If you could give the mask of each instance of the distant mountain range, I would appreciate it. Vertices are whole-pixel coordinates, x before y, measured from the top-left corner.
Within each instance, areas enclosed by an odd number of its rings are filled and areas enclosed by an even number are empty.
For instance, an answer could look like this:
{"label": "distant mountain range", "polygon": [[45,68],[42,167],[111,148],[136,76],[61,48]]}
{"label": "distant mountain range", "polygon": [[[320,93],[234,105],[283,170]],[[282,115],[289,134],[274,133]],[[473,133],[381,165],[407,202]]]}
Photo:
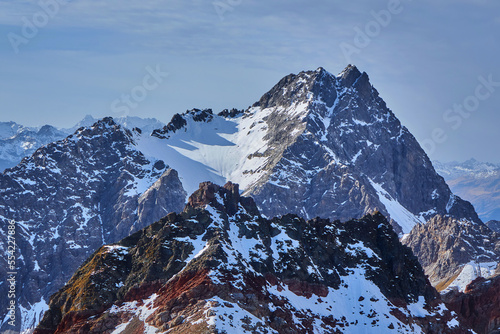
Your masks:
{"label": "distant mountain range", "polygon": [[[13,167],[19,163],[22,159],[34,153],[39,147],[62,139],[74,133],[78,128],[91,126],[98,120],[88,114],[86,117],[71,128],[57,128],[50,125],[46,125],[38,127],[28,127],[12,122],[0,122],[0,173],[7,168]],[[131,116],[123,116],[115,119],[115,122],[130,130],[136,127],[141,128],[142,130],[150,133],[155,129],[161,128],[164,124],[157,120],[152,118],[142,118]]]}
{"label": "distant mountain range", "polygon": [[[238,268],[253,273],[242,281],[247,285],[271,273],[292,292],[286,297],[295,309],[299,307],[294,298],[312,282],[319,288],[337,287],[344,278],[343,272],[330,283],[324,270],[338,271],[343,267],[354,269],[369,263],[347,258],[348,254],[364,253],[368,258],[384,258],[384,263],[372,263],[385,279],[377,283],[368,270],[356,279],[377,284],[370,304],[360,294],[358,302],[341,298],[340,306],[328,305],[339,314],[329,320],[316,313],[322,323],[302,325],[309,329],[327,326],[349,332],[346,323],[368,320],[344,315],[352,305],[365,313],[364,308],[386,298],[399,310],[394,310],[399,323],[391,326],[400,332],[417,331],[431,333],[433,328],[414,324],[423,324],[422,316],[447,332],[455,332],[461,315],[446,318],[443,313],[422,304],[440,303],[439,297],[426,292],[430,286],[411,257],[398,242],[388,252],[405,256],[394,263],[378,243],[393,242],[397,235],[412,249],[433,285],[444,291],[457,291],[450,303],[460,299],[468,283],[481,276],[495,276],[500,250],[498,236],[480,220],[472,205],[452,192],[411,133],[402,125],[371,84],[367,74],[350,65],[336,76],[321,68],[286,76],[247,110],[193,109],[173,116],[168,124],[134,118],[92,120],[89,116],[72,134],[45,144],[13,167],[0,174],[0,222],[6,226],[11,220],[17,225],[18,259],[17,281],[23,288],[17,297],[18,330],[30,329],[39,322],[44,311],[51,309],[41,329],[47,333],[64,332],[66,327],[76,329],[73,315],[91,314],[102,300],[102,307],[116,303],[139,301],[139,296],[150,297],[135,289],[142,284],[153,284],[157,278],[163,284],[190,265],[189,257],[204,253],[190,240],[203,235],[202,242],[232,245],[238,264],[224,273],[238,276]],[[257,331],[259,321],[268,332],[288,333],[294,329],[278,329],[285,318],[299,326],[301,313],[282,311],[252,304],[255,309],[246,308],[238,301],[217,295],[218,303],[244,309],[244,319],[250,319],[249,328]],[[149,313],[135,312],[129,322],[117,322],[124,333],[138,327],[170,325],[174,313],[177,326],[188,316],[187,310],[171,311],[162,321],[149,319]],[[116,273],[100,265],[89,271],[86,266],[109,256],[102,245],[116,243],[130,235],[136,236],[117,246],[130,247],[131,253],[110,251],[110,256],[129,261]],[[302,236],[309,229],[307,221],[319,222],[330,227],[316,230],[318,243],[329,243],[313,253],[291,254],[312,245]],[[280,240],[287,245],[289,256],[269,250],[278,230],[253,230],[258,221],[285,229]],[[103,296],[85,294],[101,284],[89,277],[101,272],[106,277],[103,287],[111,282],[116,285]],[[283,275],[270,265],[265,268],[257,264],[270,260],[296,261]],[[348,230],[339,220],[360,228],[346,243],[358,246],[346,249],[339,238]],[[201,269],[214,270],[216,262],[230,260],[215,246],[215,253]],[[203,210],[175,217],[168,212],[182,212],[189,195],[191,208]],[[316,261],[323,251],[333,256],[339,267]],[[6,136],[16,137],[22,127],[10,123],[5,128]],[[184,247],[167,243],[162,234],[184,239]],[[374,238],[368,248],[357,242],[364,236],[363,231]],[[237,226],[233,236],[227,236],[226,218]],[[412,289],[405,268],[422,284]],[[7,235],[1,231],[0,250],[7,251]],[[144,250],[153,262],[144,264],[138,254]],[[244,234],[252,246],[235,246]],[[500,319],[493,315],[481,324],[488,326]],[[6,274],[5,255],[0,261],[0,274]],[[187,226],[194,229],[192,235],[177,234]],[[290,215],[304,218],[292,221],[276,220]],[[0,299],[0,310],[6,310],[8,301]],[[0,295],[6,295],[8,287],[4,283],[0,288]],[[208,300],[193,298],[199,307]],[[391,290],[395,299],[390,299],[383,289]],[[240,203],[245,208],[239,217],[237,213]],[[61,135],[62,130],[43,131]],[[386,320],[378,319],[374,324],[386,324]],[[404,313],[412,304],[415,312]],[[323,292],[314,292],[315,298],[323,296]],[[204,191],[203,184],[216,190]],[[1,330],[8,329],[5,318]],[[230,189],[216,186],[228,183]],[[155,241],[151,248],[144,243]],[[257,297],[251,293],[245,300]],[[255,207],[249,203],[252,196]]]}
{"label": "distant mountain range", "polygon": [[471,202],[474,206],[480,218],[485,222],[492,220],[500,220],[500,164],[496,164],[484,162],[481,162],[471,159],[462,163],[456,162],[443,163],[435,160],[433,164],[439,174],[444,177],[446,181],[454,193],[463,198]]}

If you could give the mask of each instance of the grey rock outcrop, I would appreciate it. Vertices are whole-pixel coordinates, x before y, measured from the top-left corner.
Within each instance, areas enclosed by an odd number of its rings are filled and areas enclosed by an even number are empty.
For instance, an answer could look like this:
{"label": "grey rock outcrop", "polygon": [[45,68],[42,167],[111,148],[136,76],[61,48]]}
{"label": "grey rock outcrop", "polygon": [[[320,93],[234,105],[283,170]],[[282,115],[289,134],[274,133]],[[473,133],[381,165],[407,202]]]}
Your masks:
{"label": "grey rock outcrop", "polygon": [[474,267],[475,276],[462,283],[464,286],[477,277],[481,277],[480,266],[485,267],[484,263],[498,263],[500,259],[500,234],[493,231],[484,224],[455,219],[451,217],[435,216],[428,223],[415,226],[408,236],[403,239],[403,243],[411,248],[418,258],[430,280],[437,289],[441,291],[452,285],[467,263]]}
{"label": "grey rock outcrop", "polygon": [[377,332],[422,333],[469,333],[468,329],[459,326],[458,318],[445,308],[436,292],[428,282],[418,262],[409,249],[399,243],[398,238],[385,218],[379,213],[344,223],[317,218],[307,221],[295,215],[287,215],[269,220],[261,217],[252,199],[239,196],[238,185],[229,183],[222,187],[205,181],[190,198],[187,207],[179,214],[172,214],[115,244],[101,247],[77,271],[70,281],[51,298],[50,307],[34,334],[52,334],[82,332],[93,334],[112,332],[116,327],[127,333],[147,332],[170,333],[272,333],[277,334]]}
{"label": "grey rock outcrop", "polygon": [[[308,217],[318,216],[339,219],[355,217],[377,210],[390,217],[398,231],[408,233],[415,224],[423,222],[437,214],[449,214],[458,218],[479,222],[479,218],[470,204],[453,195],[443,179],[435,171],[429,159],[416,140],[386,105],[370,82],[367,73],[361,73],[355,66],[348,66],[340,75],[334,76],[322,69],[287,76],[260,99],[253,107],[274,110],[265,120],[268,128],[268,150],[263,154],[269,158],[264,168],[269,172],[244,191],[253,196],[264,214],[271,216],[292,212]],[[297,105],[302,105],[301,112],[297,112]]]}
{"label": "grey rock outcrop", "polygon": [[[3,227],[13,220],[16,224],[17,262],[16,284],[17,288],[17,328],[12,328],[4,322],[1,330],[13,329],[22,330],[32,327],[39,321],[41,314],[46,308],[50,295],[64,285],[81,263],[101,245],[119,240],[148,225],[172,211],[178,211],[184,207],[186,194],[176,172],[170,169],[164,162],[147,160],[143,154],[135,149],[132,132],[119,126],[110,118],[106,118],[89,127],[80,129],[74,134],[60,141],[43,146],[15,167],[0,175],[0,220]],[[9,300],[3,297],[0,301],[0,317],[4,318]],[[0,244],[2,251],[7,251],[7,237],[4,229]],[[6,277],[6,257],[1,257],[1,277]],[[6,297],[8,287],[4,283],[0,287],[0,294]]]}

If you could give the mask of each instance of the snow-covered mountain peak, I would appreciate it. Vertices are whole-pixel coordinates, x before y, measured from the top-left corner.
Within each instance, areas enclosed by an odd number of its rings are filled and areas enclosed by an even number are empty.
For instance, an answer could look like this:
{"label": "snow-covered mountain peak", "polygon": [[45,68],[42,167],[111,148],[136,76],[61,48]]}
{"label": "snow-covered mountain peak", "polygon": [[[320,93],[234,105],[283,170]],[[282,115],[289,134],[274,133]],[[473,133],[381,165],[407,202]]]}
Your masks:
{"label": "snow-covered mountain peak", "polygon": [[72,139],[76,137],[78,139],[85,137],[92,137],[104,135],[105,136],[110,136],[114,132],[123,132],[127,138],[131,138],[132,134],[130,130],[123,128],[118,124],[114,121],[112,117],[106,117],[96,121],[96,122],[89,126],[81,127],[75,131],[75,133],[68,136],[68,139]]}
{"label": "snow-covered mountain peak", "polygon": [[106,117],[101,119],[100,119],[91,126],[91,127],[93,130],[97,129],[101,129],[118,128],[119,126],[113,119],[112,117]]}
{"label": "snow-covered mountain peak", "polygon": [[22,126],[14,122],[10,121],[8,122],[0,122],[0,140],[5,139],[7,139],[13,137],[18,131],[18,130],[22,128]]}
{"label": "snow-covered mountain peak", "polygon": [[[373,117],[383,118],[387,109],[384,102],[379,97],[378,93],[372,86],[366,72],[360,72],[354,65],[348,65],[339,75],[335,76],[321,67],[313,71],[304,71],[297,74],[290,74],[282,79],[257,102],[252,106],[264,109],[270,108],[283,109],[289,112],[296,113],[297,106],[308,106],[301,110],[303,114],[300,116],[303,118],[310,114],[314,114],[312,118],[318,117],[322,118],[327,117],[333,117],[332,112],[334,108],[340,101],[349,99],[343,107],[336,110],[347,109],[353,112],[357,111],[360,104],[369,104],[374,102],[382,108],[384,113]],[[372,108],[368,111],[372,113],[380,109]],[[346,116],[355,117],[358,115],[352,114]],[[361,114],[359,117],[364,118]]]}
{"label": "snow-covered mountain peak", "polygon": [[43,125],[38,132],[38,135],[45,136],[52,136],[56,135],[59,131],[54,127],[50,125]]}
{"label": "snow-covered mountain peak", "polygon": [[[19,251],[17,280],[23,288],[17,296],[19,305],[16,317],[21,320],[16,329],[22,331],[31,327],[39,321],[41,313],[46,309],[48,297],[66,281],[81,262],[96,249],[108,241],[116,241],[157,220],[174,210],[183,210],[186,194],[176,173],[163,162],[156,159],[147,159],[136,147],[132,131],[120,126],[111,118],[104,118],[91,126],[78,129],[75,134],[40,147],[30,156],[25,158],[16,166],[0,174],[0,223],[6,226],[11,219],[16,222],[18,237],[16,247]],[[7,234],[0,231],[0,250],[7,250]],[[5,276],[7,267],[4,261],[1,266],[0,275]],[[6,294],[5,285],[0,287],[1,294]],[[1,327],[0,332],[4,332],[5,327]]]}
{"label": "snow-covered mountain peak", "polygon": [[[135,128],[139,128],[141,132],[145,132],[149,134],[153,132],[153,130],[158,129],[164,126],[164,123],[161,122],[154,118],[142,118],[135,116],[121,116],[119,117],[113,117],[113,121],[117,124],[121,125],[124,128],[131,130]],[[74,126],[70,128],[65,129],[61,129],[69,134],[74,132],[78,129],[82,127],[90,127],[100,120],[90,115],[86,115],[83,119]]]}
{"label": "snow-covered mountain peak", "polygon": [[75,125],[72,129],[74,128],[75,130],[81,127],[85,127],[93,125],[99,119],[94,118],[92,115],[88,114],[85,117]]}
{"label": "snow-covered mountain peak", "polygon": [[[319,216],[344,219],[360,216],[377,209],[389,216],[402,228],[399,232],[408,233],[414,225],[423,222],[437,213],[446,214],[464,205],[467,218],[478,219],[471,207],[458,200],[450,202],[453,197],[449,189],[435,172],[428,158],[415,139],[396,117],[371,85],[367,73],[361,73],[355,66],[349,66],[337,77],[321,68],[289,75],[283,78],[246,111],[226,111],[216,114],[209,109],[195,109],[174,116],[164,128],[154,131],[152,136],[142,133],[133,138],[139,149],[149,159],[163,160],[179,172],[179,176],[187,192],[195,192],[200,182],[209,181],[220,184],[230,181],[240,184],[243,193],[254,197],[266,216],[282,215],[283,209],[308,217]],[[415,184],[420,184],[422,189],[415,191]],[[427,180],[424,186],[421,179]]]}
{"label": "snow-covered mountain peak", "polygon": [[[0,172],[7,168],[12,167],[19,163],[23,158],[32,154],[37,149],[42,146],[65,138],[69,135],[71,135],[82,128],[88,128],[94,125],[99,120],[88,114],[87,116],[71,128],[59,128],[49,125],[44,125],[40,127],[28,127],[12,122],[0,122]],[[126,129],[131,130],[135,129],[148,134],[152,133],[156,129],[162,128],[165,124],[153,118],[142,118],[134,116],[115,117],[113,121],[117,124]]]}
{"label": "snow-covered mountain peak", "polygon": [[255,107],[259,106],[263,109],[273,107],[285,107],[306,102],[321,101],[325,103],[328,107],[332,107],[337,97],[337,84],[335,76],[320,67],[314,71],[304,71],[297,74],[290,74],[282,79],[270,90],[262,96],[260,100],[253,105]]}

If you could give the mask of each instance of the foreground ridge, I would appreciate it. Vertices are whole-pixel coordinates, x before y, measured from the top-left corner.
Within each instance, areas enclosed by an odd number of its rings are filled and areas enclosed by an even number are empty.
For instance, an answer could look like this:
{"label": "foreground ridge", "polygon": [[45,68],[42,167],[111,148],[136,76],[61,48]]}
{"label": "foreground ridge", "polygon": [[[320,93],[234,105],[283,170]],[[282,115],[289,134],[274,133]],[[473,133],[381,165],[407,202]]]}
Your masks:
{"label": "foreground ridge", "polygon": [[364,333],[368,330],[401,333],[466,333],[465,329],[459,329],[457,319],[446,308],[426,278],[417,260],[408,248],[400,244],[397,236],[385,218],[378,213],[344,223],[317,218],[307,221],[295,215],[287,215],[269,220],[262,217],[252,199],[240,196],[238,184],[228,183],[223,187],[205,181],[190,197],[188,204],[180,214],[173,213],[117,243],[101,247],[78,270],[66,286],[51,298],[49,309],[34,334],[83,332],[88,333],[242,333]]}
{"label": "foreground ridge", "polygon": [[[23,331],[36,325],[48,305],[48,297],[59,290],[86,258],[104,244],[113,243],[162,218],[171,211],[180,212],[184,208],[188,194],[197,191],[199,183],[206,180],[223,185],[229,180],[239,184],[243,194],[252,196],[265,217],[294,214],[307,219],[318,217],[345,221],[378,211],[388,220],[400,237],[437,215],[480,227],[481,223],[473,207],[452,193],[414,138],[387,106],[371,83],[367,74],[350,65],[338,75],[333,75],[322,68],[288,75],[247,110],[231,109],[216,113],[209,109],[193,109],[177,115],[164,127],[153,120],[113,119],[108,117],[96,122],[90,117],[81,124],[73,135],[40,148],[16,166],[0,174],[0,222],[6,226],[10,221],[17,226],[18,268],[17,283],[21,289],[17,295],[16,329],[7,326],[7,298],[0,299],[0,316],[4,319],[0,331],[11,329]],[[425,266],[426,271],[437,263],[446,263],[445,259],[433,257]],[[6,275],[7,256],[0,257],[0,275]],[[468,257],[458,257],[461,261],[447,267],[457,268],[471,262]],[[7,250],[7,235],[1,231],[0,248]],[[7,295],[8,285],[2,284],[0,294]],[[462,238],[461,229],[454,229],[456,239]],[[422,260],[429,254],[416,254]],[[437,282],[451,278],[443,276]],[[483,256],[477,260],[491,260]],[[460,279],[463,285],[469,281]]]}

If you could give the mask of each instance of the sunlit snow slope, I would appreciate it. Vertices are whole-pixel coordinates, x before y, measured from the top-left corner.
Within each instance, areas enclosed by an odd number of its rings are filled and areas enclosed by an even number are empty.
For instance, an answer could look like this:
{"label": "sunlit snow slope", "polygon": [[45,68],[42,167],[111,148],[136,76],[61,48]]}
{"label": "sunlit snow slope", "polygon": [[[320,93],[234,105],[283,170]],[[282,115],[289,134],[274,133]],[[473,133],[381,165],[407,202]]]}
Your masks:
{"label": "sunlit snow slope", "polygon": [[418,223],[422,223],[437,214],[453,215],[457,218],[480,221],[470,204],[453,195],[447,185],[435,171],[430,161],[415,139],[388,108],[370,83],[367,75],[350,65],[336,77],[321,68],[285,77],[248,110],[225,110],[217,115],[210,109],[195,109],[174,116],[171,122],[162,129],[155,130],[151,136],[147,133],[136,134],[134,139],[138,149],[150,159],[162,160],[177,171],[187,192],[193,192],[201,181],[221,183],[228,181],[239,183],[243,192],[254,197],[263,213],[269,217],[291,212],[307,218],[318,216],[339,219],[347,219],[378,210],[391,218],[398,232],[407,233]]}

